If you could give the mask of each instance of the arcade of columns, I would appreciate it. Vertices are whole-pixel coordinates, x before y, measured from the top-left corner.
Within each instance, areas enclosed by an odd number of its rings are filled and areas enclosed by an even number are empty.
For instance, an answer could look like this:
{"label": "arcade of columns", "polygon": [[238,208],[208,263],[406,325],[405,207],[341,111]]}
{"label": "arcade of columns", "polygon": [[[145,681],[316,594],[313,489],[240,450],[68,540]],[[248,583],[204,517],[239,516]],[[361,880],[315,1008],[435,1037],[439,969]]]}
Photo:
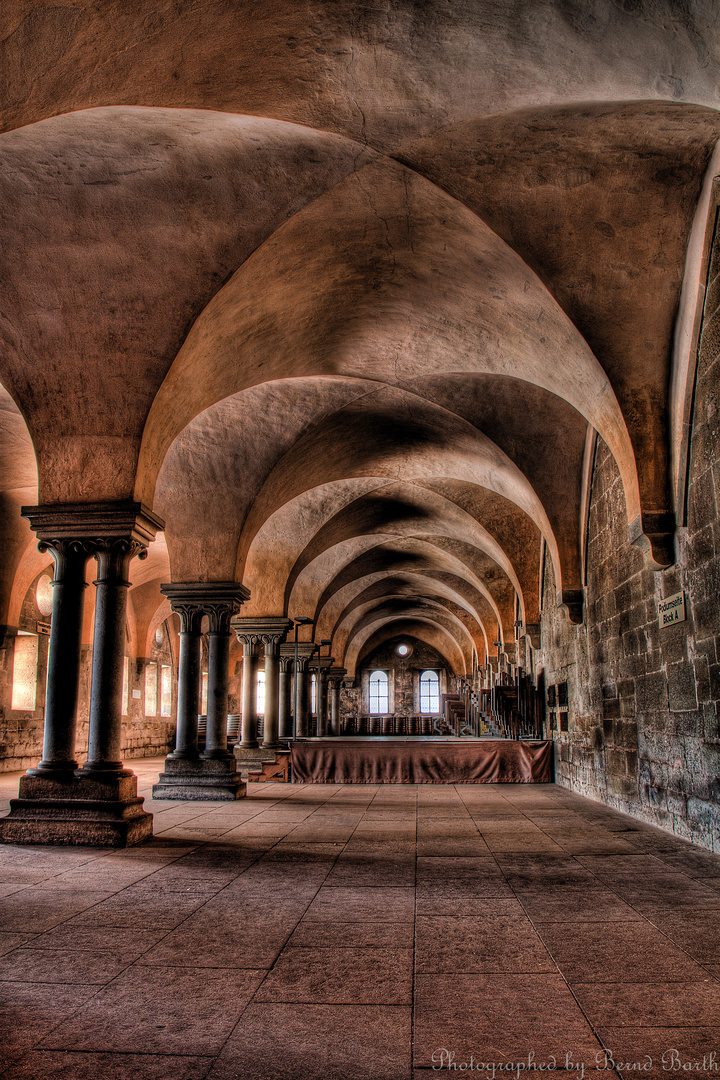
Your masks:
{"label": "arcade of columns", "polygon": [[[18,799],[14,800],[9,818],[0,822],[0,839],[10,842],[134,843],[152,834],[152,815],[143,810],[135,776],[120,760],[122,679],[129,566],[133,557],[146,558],[148,545],[163,522],[140,503],[121,506],[88,506],[71,513],[65,508],[26,508],[26,513],[40,541],[40,550],[50,552],[55,568],[42,761],[21,779]],[[176,744],[152,793],[157,798],[235,800],[246,793],[237,762],[256,762],[286,745],[288,739],[310,735],[310,671],[317,672],[317,735],[323,737],[340,735],[340,686],[346,670],[332,666],[332,657],[312,659],[318,648],[313,642],[284,643],[293,621],[284,617],[244,618],[237,614],[251,593],[235,582],[171,583],[160,587],[180,620]],[[88,759],[80,769],[74,757],[85,566],[90,558],[97,559],[96,599]],[[230,640],[233,630],[243,646],[242,733],[233,753],[228,747],[227,727]],[[208,664],[207,721],[204,750],[198,748],[201,661],[200,650],[202,622],[207,616]],[[264,655],[265,689],[263,740],[258,743],[257,682],[259,651]]]}

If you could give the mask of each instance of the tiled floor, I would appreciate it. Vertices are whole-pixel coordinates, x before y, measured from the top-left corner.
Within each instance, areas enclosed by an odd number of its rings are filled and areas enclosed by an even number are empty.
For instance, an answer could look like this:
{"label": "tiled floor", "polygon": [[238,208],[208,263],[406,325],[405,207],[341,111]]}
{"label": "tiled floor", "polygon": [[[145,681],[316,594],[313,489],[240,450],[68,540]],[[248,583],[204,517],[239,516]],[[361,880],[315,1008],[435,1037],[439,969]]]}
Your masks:
{"label": "tiled floor", "polygon": [[[413,1080],[462,1071],[493,1077],[492,1063],[515,1063],[492,1079],[521,1075],[519,1065],[569,1069],[580,1077],[618,1075],[683,1076],[720,1072],[720,858],[554,786],[335,786],[251,785],[249,797],[234,804],[149,801],[161,761],[132,762],[155,822],[155,840],[127,850],[0,846],[0,1074],[4,1080],[242,1080]],[[18,775],[0,777],[0,798],[15,794]]]}

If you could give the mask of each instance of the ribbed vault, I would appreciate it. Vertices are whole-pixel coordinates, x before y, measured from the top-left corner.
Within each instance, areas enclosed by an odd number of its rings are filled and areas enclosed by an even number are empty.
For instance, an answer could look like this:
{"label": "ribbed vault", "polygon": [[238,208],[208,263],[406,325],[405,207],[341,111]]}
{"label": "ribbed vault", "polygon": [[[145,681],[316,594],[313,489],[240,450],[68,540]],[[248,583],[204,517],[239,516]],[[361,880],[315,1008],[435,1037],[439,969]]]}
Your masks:
{"label": "ribbed vault", "polygon": [[[331,638],[334,660],[353,673],[362,656],[402,632],[433,645],[457,673],[470,670],[539,625],[541,561],[550,558],[560,601],[579,619],[583,586],[584,468],[594,432],[606,442],[618,466],[628,520],[652,567],[670,562],[674,506],[669,462],[673,337],[693,214],[720,129],[706,43],[714,12],[661,3],[662,18],[643,22],[626,6],[597,4],[593,23],[582,28],[566,4],[332,4],[274,4],[271,19],[245,4],[196,4],[181,12],[166,2],[152,5],[153,33],[135,47],[132,66],[118,60],[132,16],[118,9],[113,24],[83,0],[67,9],[13,4],[7,47],[25,66],[9,65],[10,103],[2,119],[5,266],[0,277],[0,539],[7,554],[0,590],[1,620],[13,622],[29,584],[46,563],[18,512],[22,503],[84,503],[136,498],[164,517],[167,532],[145,563],[132,565],[133,634],[143,642],[167,607],[157,588],[163,581],[241,581],[252,590],[245,614],[312,617],[303,637]],[[684,86],[673,83],[667,29],[686,70]]]}

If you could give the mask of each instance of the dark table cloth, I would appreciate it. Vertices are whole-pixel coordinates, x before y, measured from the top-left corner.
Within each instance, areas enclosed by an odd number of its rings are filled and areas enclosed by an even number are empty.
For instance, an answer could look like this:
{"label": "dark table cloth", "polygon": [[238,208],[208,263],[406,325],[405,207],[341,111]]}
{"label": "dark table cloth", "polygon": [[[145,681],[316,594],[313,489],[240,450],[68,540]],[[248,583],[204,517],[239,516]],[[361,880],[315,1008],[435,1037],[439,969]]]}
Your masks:
{"label": "dark table cloth", "polygon": [[292,773],[294,782],[312,783],[547,783],[552,781],[552,743],[548,741],[539,742],[502,740],[457,742],[425,741],[370,741],[330,739],[295,743],[292,748]]}

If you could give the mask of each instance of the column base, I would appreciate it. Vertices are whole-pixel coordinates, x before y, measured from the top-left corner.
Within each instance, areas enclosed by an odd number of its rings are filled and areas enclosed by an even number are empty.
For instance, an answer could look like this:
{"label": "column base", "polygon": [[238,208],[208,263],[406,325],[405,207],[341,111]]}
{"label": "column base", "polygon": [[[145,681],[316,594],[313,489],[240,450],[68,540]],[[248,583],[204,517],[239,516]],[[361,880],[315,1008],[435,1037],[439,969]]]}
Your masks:
{"label": "column base", "polygon": [[236,767],[235,759],[198,759],[192,760],[167,757],[165,763],[165,769],[153,787],[153,798],[167,800],[202,801],[233,801],[245,796],[246,792],[245,784]]}
{"label": "column base", "polygon": [[20,779],[18,799],[10,799],[10,814],[0,821],[0,842],[26,844],[51,844],[126,847],[152,837],[152,815],[143,810],[143,799],[137,796],[137,778],[131,773],[124,775],[111,774],[103,777],[78,775],[52,778],[36,775],[25,775]]}
{"label": "column base", "polygon": [[259,745],[252,747],[245,747],[240,744],[236,744],[233,750],[234,757],[238,764],[250,762],[259,762],[267,758],[268,752]]}

